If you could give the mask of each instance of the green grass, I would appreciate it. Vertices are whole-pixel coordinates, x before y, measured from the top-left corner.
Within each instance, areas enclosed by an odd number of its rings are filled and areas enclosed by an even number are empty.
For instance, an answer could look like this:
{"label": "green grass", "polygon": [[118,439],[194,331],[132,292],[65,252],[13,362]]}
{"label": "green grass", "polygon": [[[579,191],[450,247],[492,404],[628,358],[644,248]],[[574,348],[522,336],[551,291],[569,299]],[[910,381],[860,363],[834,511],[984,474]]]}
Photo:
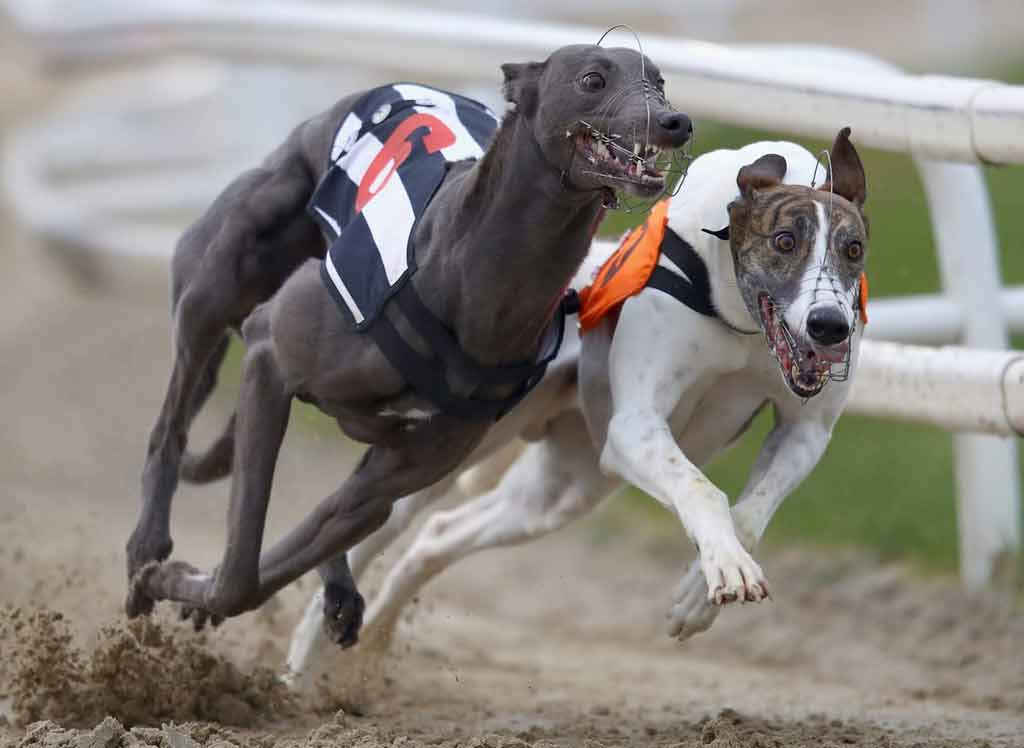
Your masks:
{"label": "green grass", "polygon": [[[951,435],[935,429],[844,415],[837,426],[827,454],[808,480],[789,498],[770,527],[766,541],[771,544],[804,543],[859,546],[873,550],[884,558],[909,560],[931,571],[950,571],[957,567],[957,545]],[[861,148],[870,187],[867,208],[872,230],[868,262],[872,297],[936,292],[941,288],[926,204],[916,171],[908,156]],[[1024,283],[1024,168],[986,169],[1001,247],[1003,276],[1008,283]],[[741,489],[759,445],[770,426],[771,415],[763,413],[736,447],[709,466],[709,477],[734,498]],[[760,139],[788,139],[784,135],[740,129],[699,121],[695,154],[721,147],[733,148]],[[652,500],[633,490],[621,497],[637,518],[679,534],[678,524]],[[297,405],[292,423],[326,434],[338,434],[335,425],[309,406]],[[607,218],[601,233],[617,235],[643,217],[637,214],[614,213]],[[229,388],[237,385],[239,349],[234,346],[222,379]],[[800,141],[814,152],[830,145],[820,141]],[[1024,83],[1024,67],[1002,79]]]}

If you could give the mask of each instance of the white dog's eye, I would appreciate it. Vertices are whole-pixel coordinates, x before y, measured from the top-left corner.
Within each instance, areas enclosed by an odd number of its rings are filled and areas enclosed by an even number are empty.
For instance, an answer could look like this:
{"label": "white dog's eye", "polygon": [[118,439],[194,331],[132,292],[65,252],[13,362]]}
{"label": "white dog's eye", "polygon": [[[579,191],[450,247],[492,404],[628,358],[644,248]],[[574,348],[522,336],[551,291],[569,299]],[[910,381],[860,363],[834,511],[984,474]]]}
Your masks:
{"label": "white dog's eye", "polygon": [[779,251],[785,253],[792,252],[796,247],[796,239],[792,233],[785,231],[775,235],[773,242],[775,248]]}
{"label": "white dog's eye", "polygon": [[857,261],[863,256],[863,245],[859,242],[855,241],[848,244],[846,248],[846,253],[850,260]]}
{"label": "white dog's eye", "polygon": [[584,88],[590,91],[598,91],[604,89],[606,84],[604,77],[600,74],[595,72],[590,72],[583,76],[581,80],[581,83]]}

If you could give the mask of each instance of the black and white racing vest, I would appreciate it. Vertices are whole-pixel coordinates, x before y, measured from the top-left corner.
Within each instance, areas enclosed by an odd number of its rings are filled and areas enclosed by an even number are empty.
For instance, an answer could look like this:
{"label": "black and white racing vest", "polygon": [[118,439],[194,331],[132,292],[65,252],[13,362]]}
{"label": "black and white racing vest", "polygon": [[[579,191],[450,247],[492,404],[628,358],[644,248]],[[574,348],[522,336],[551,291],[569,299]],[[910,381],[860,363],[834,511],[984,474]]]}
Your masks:
{"label": "black and white racing vest", "polygon": [[[433,315],[408,281],[417,268],[412,239],[415,227],[453,162],[480,158],[498,125],[498,118],[483,105],[471,99],[415,84],[400,83],[369,90],[340,124],[334,139],[328,169],[307,206],[330,244],[320,274],[333,299],[351,315],[354,330],[367,333],[415,391],[443,411],[466,419],[499,419],[539,382],[561,343],[567,304],[562,304],[544,337],[537,359],[517,366],[484,367],[467,357],[447,326]],[[391,299],[432,351],[426,355],[404,340],[383,310]],[[452,392],[451,380],[473,383],[470,395]],[[493,392],[513,392],[499,397]]]}
{"label": "black and white racing vest", "polygon": [[329,168],[310,201],[309,209],[331,244],[322,269],[325,284],[337,302],[350,310],[357,330],[371,325],[385,303],[416,269],[411,240],[415,224],[446,175],[448,163],[481,157],[498,124],[497,116],[475,100],[414,84],[398,83],[369,91],[339,125],[333,143]]}

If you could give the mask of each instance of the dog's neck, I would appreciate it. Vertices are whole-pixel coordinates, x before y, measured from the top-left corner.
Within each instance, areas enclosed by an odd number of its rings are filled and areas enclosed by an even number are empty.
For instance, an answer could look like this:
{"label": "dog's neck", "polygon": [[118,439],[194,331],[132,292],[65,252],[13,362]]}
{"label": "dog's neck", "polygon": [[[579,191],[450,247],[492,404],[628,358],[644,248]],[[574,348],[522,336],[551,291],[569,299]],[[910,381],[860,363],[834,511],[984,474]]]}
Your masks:
{"label": "dog's neck", "polygon": [[487,154],[460,179],[453,180],[445,213],[456,229],[450,233],[457,238],[442,262],[449,276],[444,287],[455,290],[445,314],[465,351],[482,364],[522,362],[535,354],[542,335],[567,286],[585,256],[602,212],[603,192],[576,190],[563,177],[564,165],[550,163],[537,142],[529,120],[511,111],[504,119]]}
{"label": "dog's neck", "polygon": [[727,240],[723,240],[699,231],[699,236],[694,236],[694,247],[705,263],[708,270],[712,301],[721,319],[734,331],[750,333],[760,332],[760,325],[751,315],[740,293],[737,281],[733,257]]}

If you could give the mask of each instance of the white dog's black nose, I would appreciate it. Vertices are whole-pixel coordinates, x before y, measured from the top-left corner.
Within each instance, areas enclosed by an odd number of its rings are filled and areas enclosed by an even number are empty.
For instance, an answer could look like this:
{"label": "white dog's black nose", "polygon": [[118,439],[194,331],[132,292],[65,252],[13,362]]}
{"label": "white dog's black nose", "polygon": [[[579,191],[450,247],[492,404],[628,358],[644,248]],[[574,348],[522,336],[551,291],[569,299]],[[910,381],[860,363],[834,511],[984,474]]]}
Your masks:
{"label": "white dog's black nose", "polygon": [[692,134],[693,130],[692,122],[688,116],[680,112],[674,112],[668,111],[660,114],[657,118],[657,122],[660,128],[666,136],[670,139],[672,147],[679,147],[685,144],[689,139]]}
{"label": "white dog's black nose", "polygon": [[808,335],[816,342],[823,345],[833,345],[846,339],[850,333],[850,327],[845,316],[840,309],[830,306],[819,306],[808,313],[807,324]]}

